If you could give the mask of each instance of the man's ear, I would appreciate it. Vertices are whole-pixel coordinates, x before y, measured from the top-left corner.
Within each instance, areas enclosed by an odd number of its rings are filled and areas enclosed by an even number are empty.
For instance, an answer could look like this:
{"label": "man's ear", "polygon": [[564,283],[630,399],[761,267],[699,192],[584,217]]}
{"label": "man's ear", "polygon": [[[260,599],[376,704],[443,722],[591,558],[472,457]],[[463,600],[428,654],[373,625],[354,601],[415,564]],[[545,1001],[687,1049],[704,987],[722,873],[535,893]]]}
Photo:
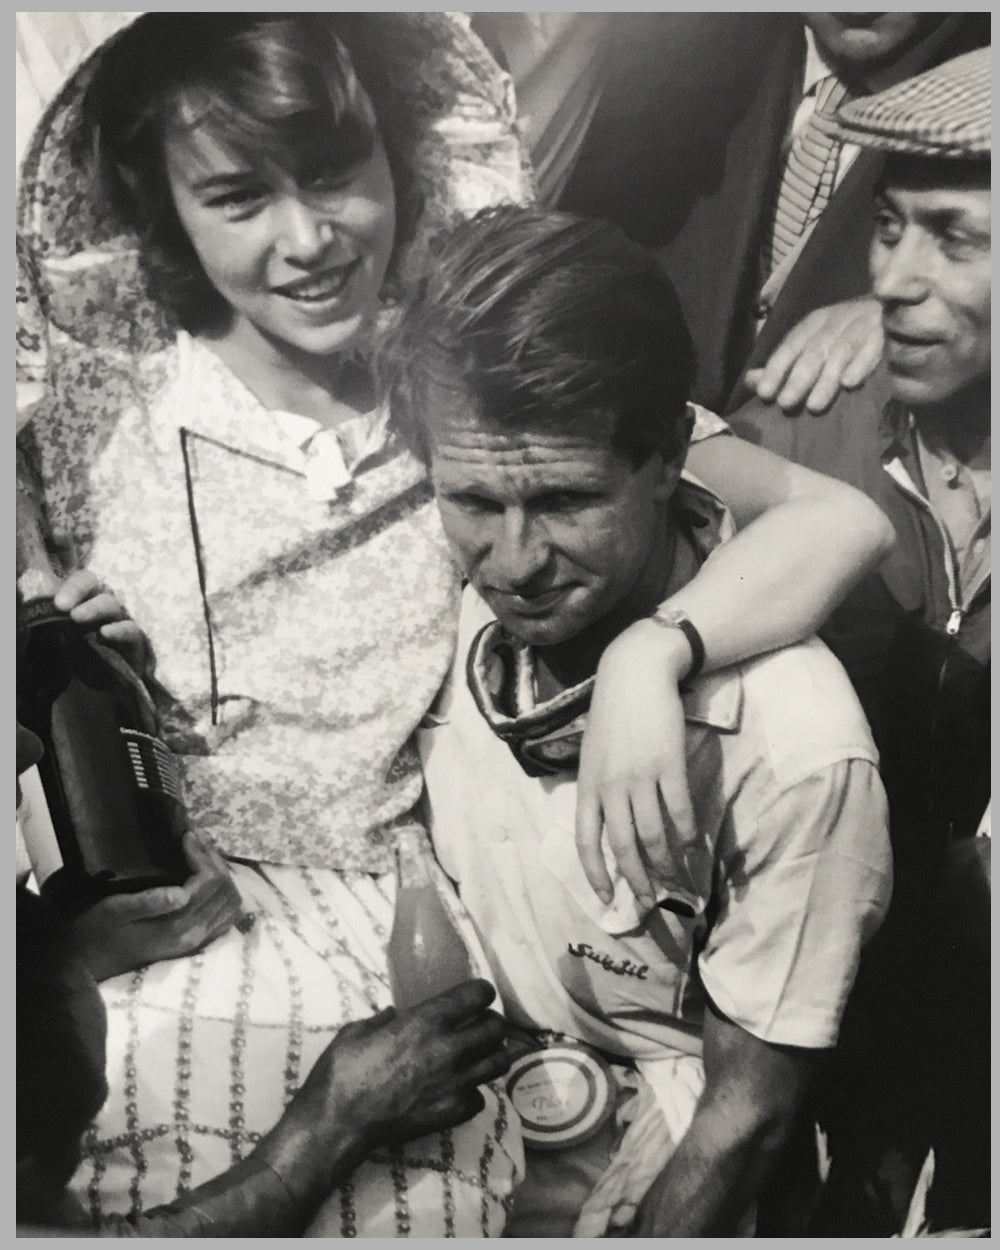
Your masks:
{"label": "man's ear", "polygon": [[683,462],[675,460],[668,461],[663,458],[662,453],[657,453],[660,463],[657,481],[654,485],[653,491],[654,499],[658,504],[666,504],[672,497],[677,487],[683,466]]}
{"label": "man's ear", "polygon": [[654,496],[657,502],[666,503],[672,496],[678,484],[684,465],[695,419],[693,408],[688,404],[682,417],[677,423],[673,432],[672,447],[664,447],[658,454],[661,462],[660,479],[654,488]]}

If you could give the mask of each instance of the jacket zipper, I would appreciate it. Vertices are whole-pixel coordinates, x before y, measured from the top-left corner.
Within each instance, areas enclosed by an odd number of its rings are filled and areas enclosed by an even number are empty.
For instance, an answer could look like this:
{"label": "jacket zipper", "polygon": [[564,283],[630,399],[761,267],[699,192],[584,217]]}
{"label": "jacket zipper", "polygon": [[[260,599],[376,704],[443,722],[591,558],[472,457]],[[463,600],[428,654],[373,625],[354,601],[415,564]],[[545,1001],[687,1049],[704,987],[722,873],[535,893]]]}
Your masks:
{"label": "jacket zipper", "polygon": [[917,490],[909,476],[898,461],[892,461],[883,467],[897,486],[931,518],[939,532],[945,557],[945,567],[951,611],[944,631],[952,638],[958,634],[967,611],[990,577],[988,573],[973,587],[964,606],[960,602],[956,569],[950,539],[945,528],[934,512],[926,498]]}
{"label": "jacket zipper", "polygon": [[[936,753],[933,748],[937,740],[939,724],[940,696],[944,688],[948,665],[954,650],[954,641],[959,634],[965,615],[989,579],[988,573],[971,589],[965,607],[960,603],[958,587],[958,574],[949,536],[944,526],[931,507],[928,500],[917,490],[908,474],[897,460],[884,465],[885,470],[900,489],[932,519],[940,534],[944,556],[949,599],[951,610],[945,626],[945,633],[952,641],[939,666],[936,683],[938,696],[930,723],[931,758],[928,782],[932,781],[935,768]],[[950,844],[954,839],[954,824],[950,819],[947,823],[947,837]],[[928,784],[928,807],[933,812],[933,784]]]}

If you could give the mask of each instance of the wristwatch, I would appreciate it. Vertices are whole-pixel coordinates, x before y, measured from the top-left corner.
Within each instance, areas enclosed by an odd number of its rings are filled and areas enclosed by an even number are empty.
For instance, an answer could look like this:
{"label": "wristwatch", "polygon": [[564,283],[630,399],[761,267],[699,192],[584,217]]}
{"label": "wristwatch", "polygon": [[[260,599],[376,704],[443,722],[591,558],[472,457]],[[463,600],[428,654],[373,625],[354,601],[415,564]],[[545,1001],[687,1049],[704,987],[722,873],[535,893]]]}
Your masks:
{"label": "wristwatch", "polygon": [[685,682],[693,681],[701,671],[705,658],[705,650],[703,642],[697,629],[682,609],[666,605],[660,605],[649,618],[666,627],[679,629],[685,636],[691,649],[691,663],[684,678]]}

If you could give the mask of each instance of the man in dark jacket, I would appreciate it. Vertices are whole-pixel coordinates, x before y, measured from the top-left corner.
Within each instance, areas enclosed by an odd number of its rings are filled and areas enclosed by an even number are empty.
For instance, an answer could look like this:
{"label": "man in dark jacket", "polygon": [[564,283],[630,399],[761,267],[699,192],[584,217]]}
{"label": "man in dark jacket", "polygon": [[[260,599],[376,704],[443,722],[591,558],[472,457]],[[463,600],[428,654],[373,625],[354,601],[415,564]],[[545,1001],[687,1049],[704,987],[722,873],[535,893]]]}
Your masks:
{"label": "man in dark jacket", "polygon": [[[700,361],[693,398],[719,411],[732,409],[754,392],[741,386],[731,402],[726,402],[746,367],[765,366],[793,328],[815,309],[863,296],[867,290],[866,255],[871,236],[871,190],[881,165],[880,152],[839,153],[832,195],[808,223],[781,283],[771,283],[762,304],[762,287],[769,278],[776,204],[794,133],[807,124],[823,73],[839,73],[856,96],[881,89],[989,40],[989,14],[809,14],[773,13],[617,13],[607,29],[603,88],[568,182],[557,201],[561,209],[612,219],[638,240],[658,248],[678,292]],[[779,374],[794,396],[809,396],[851,312],[815,326]],[[837,356],[838,377],[847,360]],[[802,359],[795,379],[787,376]]]}
{"label": "man in dark jacket", "polygon": [[833,615],[823,635],[851,676],[874,731],[889,799],[896,876],[891,917],[869,951],[848,1015],[828,1113],[834,1161],[826,1209],[839,1234],[891,1233],[929,1147],[935,1151],[936,1181],[929,1194],[928,1217],[936,1228],[989,1223],[988,973],[982,900],[989,898],[989,842],[976,838],[989,804],[990,532],[990,57],[982,48],[881,93],[846,105],[839,114],[842,137],[885,158],[877,188],[870,272],[885,342],[882,364],[858,392],[842,394],[827,417],[790,417],[756,399],[735,415],[733,425],[744,437],[867,491],[896,525],[897,548]]}

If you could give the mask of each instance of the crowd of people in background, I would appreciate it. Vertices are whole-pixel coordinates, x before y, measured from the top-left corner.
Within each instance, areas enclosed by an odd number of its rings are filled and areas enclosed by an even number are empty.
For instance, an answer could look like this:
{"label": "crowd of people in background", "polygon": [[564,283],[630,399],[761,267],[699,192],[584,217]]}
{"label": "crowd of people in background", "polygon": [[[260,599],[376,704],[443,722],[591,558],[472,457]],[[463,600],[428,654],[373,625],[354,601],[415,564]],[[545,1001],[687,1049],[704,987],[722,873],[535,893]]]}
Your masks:
{"label": "crowd of people in background", "polygon": [[[18,1219],[26,1234],[415,1236],[988,1234],[990,1218],[990,14],[481,13],[18,15],[18,476],[42,510],[52,548],[76,554],[57,606],[104,634],[140,669],[179,764],[192,828],[184,888],[108,898],[68,923],[18,881]],[[393,845],[403,829],[425,831],[481,977],[407,1012],[392,1009],[384,956],[393,910]],[[564,1044],[601,1057],[614,1106],[598,1133],[558,1151],[526,1149],[507,1072],[514,1030],[538,1049]],[[38,748],[19,734],[19,774]]]}

